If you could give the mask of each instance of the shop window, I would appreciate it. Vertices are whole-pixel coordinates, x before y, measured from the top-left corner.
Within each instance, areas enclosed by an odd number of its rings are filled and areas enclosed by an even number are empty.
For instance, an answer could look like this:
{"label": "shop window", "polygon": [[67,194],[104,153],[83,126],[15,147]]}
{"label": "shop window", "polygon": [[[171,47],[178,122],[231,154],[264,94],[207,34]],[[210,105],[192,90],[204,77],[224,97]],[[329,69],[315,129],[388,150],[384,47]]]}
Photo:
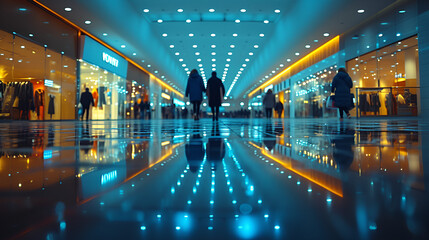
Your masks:
{"label": "shop window", "polygon": [[82,62],[81,67],[81,87],[80,92],[83,93],[87,87],[93,95],[95,106],[91,108],[90,113],[91,119],[123,119],[125,116],[126,88],[124,79],[112,73],[86,62]]}
{"label": "shop window", "polygon": [[416,36],[414,36],[351,60],[347,62],[347,69],[355,84],[353,91],[358,94],[358,110],[357,114],[360,116],[417,116],[419,112],[419,108],[420,82],[418,72],[418,41]]}

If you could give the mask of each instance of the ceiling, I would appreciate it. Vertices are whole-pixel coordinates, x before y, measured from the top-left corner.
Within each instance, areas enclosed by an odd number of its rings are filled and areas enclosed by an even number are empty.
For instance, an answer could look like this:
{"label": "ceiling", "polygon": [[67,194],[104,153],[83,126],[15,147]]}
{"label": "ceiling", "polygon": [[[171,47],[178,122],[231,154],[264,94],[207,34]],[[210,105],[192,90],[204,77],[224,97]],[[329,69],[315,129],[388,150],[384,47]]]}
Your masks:
{"label": "ceiling", "polygon": [[[201,0],[197,1],[185,0],[181,1],[165,0],[150,1],[146,0],[109,0],[108,4],[101,0],[41,0],[41,2],[120,51],[160,78],[180,91],[184,91],[187,79],[187,71],[196,68],[208,79],[214,69],[223,80],[230,97],[240,98],[260,84],[332,38],[347,31],[369,18],[396,1],[392,0],[270,0],[258,1],[254,0],[214,1]],[[358,13],[358,9],[364,9],[365,13]],[[70,7],[72,11],[65,11],[65,7]],[[84,24],[88,19],[91,24]]]}

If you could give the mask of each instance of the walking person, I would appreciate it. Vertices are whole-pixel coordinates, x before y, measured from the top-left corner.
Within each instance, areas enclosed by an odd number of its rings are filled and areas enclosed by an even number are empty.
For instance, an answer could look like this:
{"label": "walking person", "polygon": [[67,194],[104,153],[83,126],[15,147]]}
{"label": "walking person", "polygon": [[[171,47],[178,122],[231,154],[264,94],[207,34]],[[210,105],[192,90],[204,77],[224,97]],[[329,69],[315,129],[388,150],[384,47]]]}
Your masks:
{"label": "walking person", "polygon": [[86,88],[86,91],[82,93],[80,98],[80,102],[82,105],[83,110],[82,117],[82,121],[86,111],[86,120],[90,119],[89,118],[89,115],[90,105],[95,106],[94,103],[94,99],[92,95],[89,91],[89,88]]}
{"label": "walking person", "polygon": [[263,104],[265,108],[266,114],[266,116],[268,119],[272,117],[272,109],[274,108],[275,104],[275,97],[271,89],[269,89],[265,95],[263,99]]}
{"label": "walking person", "polygon": [[213,121],[218,121],[219,113],[219,108],[221,105],[225,90],[224,86],[221,80],[222,79],[217,78],[217,75],[215,71],[212,72],[212,77],[208,80],[207,85],[207,89],[206,93],[208,97],[208,103],[212,111],[213,115]]}
{"label": "walking person", "polygon": [[351,78],[347,73],[345,68],[339,68],[337,73],[333,79],[331,86],[331,92],[335,92],[335,106],[338,107],[340,115],[340,119],[343,119],[343,112],[346,113],[347,117],[350,118],[350,115],[349,110],[352,106],[353,102],[352,103],[352,98],[350,93],[350,89],[353,87],[353,83]]}
{"label": "walking person", "polygon": [[194,120],[199,120],[199,118],[200,106],[203,99],[202,93],[206,91],[202,77],[199,75],[197,70],[193,69],[190,73],[188,80],[186,89],[185,96],[189,97],[190,102],[194,105],[193,106]]}
{"label": "walking person", "polygon": [[277,111],[278,118],[281,118],[282,116],[283,108],[284,110],[283,103],[280,101],[276,103],[275,108],[276,113]]}

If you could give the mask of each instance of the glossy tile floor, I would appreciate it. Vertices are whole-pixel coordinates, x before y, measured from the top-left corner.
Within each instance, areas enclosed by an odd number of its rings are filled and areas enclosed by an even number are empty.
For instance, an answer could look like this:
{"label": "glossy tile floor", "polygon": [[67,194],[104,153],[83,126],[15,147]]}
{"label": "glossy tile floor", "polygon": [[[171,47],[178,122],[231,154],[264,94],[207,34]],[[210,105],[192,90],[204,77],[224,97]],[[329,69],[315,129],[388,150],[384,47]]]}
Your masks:
{"label": "glossy tile floor", "polygon": [[1,221],[0,238],[17,239],[268,239],[427,239],[429,235],[429,196],[427,191],[429,168],[429,122],[415,119],[368,119],[339,121],[335,119],[275,120],[221,119],[219,123],[204,119],[198,122],[192,120],[60,122],[0,122],[0,143],[1,147],[0,170],[0,217]]}

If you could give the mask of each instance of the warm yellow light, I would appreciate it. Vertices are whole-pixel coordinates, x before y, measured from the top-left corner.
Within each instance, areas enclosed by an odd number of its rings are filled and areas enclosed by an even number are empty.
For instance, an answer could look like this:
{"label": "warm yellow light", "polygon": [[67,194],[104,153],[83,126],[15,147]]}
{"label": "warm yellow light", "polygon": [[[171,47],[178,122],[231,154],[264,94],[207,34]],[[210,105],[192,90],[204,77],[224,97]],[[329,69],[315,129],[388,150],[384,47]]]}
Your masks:
{"label": "warm yellow light", "polygon": [[163,93],[161,93],[161,96],[166,99],[169,100],[171,99],[170,95]]}
{"label": "warm yellow light", "polygon": [[165,146],[171,143],[169,142],[171,141],[165,141],[161,143],[161,146]]}
{"label": "warm yellow light", "polygon": [[263,89],[268,86],[281,77],[288,73],[301,67],[308,61],[312,60],[317,56],[326,52],[330,49],[334,47],[335,47],[335,51],[338,52],[339,50],[339,36],[336,36],[336,37],[332,39],[318,48],[313,51],[302,58],[278,74],[261,85],[257,88],[250,92],[248,95],[249,98],[257,92],[262,89]]}

